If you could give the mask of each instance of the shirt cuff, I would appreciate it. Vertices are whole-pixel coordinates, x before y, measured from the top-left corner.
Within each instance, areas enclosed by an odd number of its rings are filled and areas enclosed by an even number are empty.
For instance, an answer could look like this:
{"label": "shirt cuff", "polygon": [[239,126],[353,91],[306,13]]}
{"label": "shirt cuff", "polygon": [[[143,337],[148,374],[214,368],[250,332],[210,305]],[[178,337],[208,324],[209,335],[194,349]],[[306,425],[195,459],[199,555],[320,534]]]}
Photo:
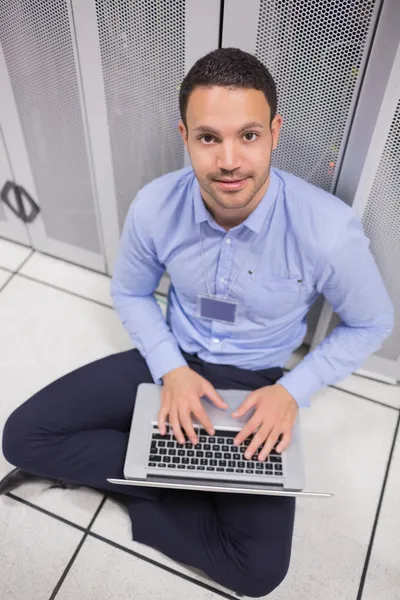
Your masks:
{"label": "shirt cuff", "polygon": [[170,340],[159,343],[154,349],[149,352],[145,358],[148,367],[155,383],[161,386],[162,382],[162,377],[167,373],[178,367],[188,366],[187,362],[184,358],[177,344]]}
{"label": "shirt cuff", "polygon": [[300,407],[309,407],[311,397],[324,386],[311,368],[306,364],[301,363],[288,373],[276,382],[287,390],[295,400]]}

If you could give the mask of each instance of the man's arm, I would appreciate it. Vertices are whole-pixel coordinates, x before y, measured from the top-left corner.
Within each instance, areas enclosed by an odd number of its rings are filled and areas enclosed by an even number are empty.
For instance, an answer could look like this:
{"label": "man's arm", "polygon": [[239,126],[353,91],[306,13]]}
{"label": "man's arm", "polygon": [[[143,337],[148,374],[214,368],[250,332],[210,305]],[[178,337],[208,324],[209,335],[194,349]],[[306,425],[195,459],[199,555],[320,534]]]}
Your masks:
{"label": "man's arm", "polygon": [[393,307],[374,259],[369,249],[369,242],[357,217],[353,216],[337,233],[334,242],[317,267],[317,288],[331,304],[335,312],[341,317],[342,323],[313,351],[308,354],[300,364],[278,381],[301,406],[308,406],[310,397],[321,388],[339,381],[362,366],[367,358],[380,347],[385,338],[390,334],[394,324],[394,314]]}
{"label": "man's arm", "polygon": [[114,306],[117,313],[132,341],[144,357],[155,382],[161,384],[161,377],[172,370],[187,364],[173,336],[153,295],[164,271],[164,267],[158,260],[149,230],[149,217],[144,213],[145,206],[141,204],[139,195],[130,208],[125,223],[121,239],[119,251],[111,284],[111,294]]}

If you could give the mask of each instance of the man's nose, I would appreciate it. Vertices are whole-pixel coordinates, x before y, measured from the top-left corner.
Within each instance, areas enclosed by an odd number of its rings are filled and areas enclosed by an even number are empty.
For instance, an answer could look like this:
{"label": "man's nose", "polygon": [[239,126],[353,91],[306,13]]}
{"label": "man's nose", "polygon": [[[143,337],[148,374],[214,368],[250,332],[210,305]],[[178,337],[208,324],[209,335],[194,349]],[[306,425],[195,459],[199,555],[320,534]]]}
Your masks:
{"label": "man's nose", "polygon": [[229,171],[233,171],[241,166],[241,162],[239,153],[234,144],[230,143],[224,143],[220,145],[217,161],[217,167],[222,170]]}

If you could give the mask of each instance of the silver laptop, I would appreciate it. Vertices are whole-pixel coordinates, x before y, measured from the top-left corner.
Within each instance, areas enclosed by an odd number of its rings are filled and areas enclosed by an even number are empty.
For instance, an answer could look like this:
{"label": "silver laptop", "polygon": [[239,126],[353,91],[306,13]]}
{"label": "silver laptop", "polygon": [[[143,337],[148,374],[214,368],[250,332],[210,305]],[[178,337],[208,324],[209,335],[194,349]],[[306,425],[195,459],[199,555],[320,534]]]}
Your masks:
{"label": "silver laptop", "polygon": [[124,468],[124,479],[107,479],[112,483],[124,485],[146,486],[233,493],[260,494],[284,496],[311,496],[330,497],[330,493],[304,491],[305,479],[301,443],[299,416],[292,431],[292,440],[288,449],[279,455],[274,448],[265,462],[259,462],[256,454],[249,460],[244,458],[244,454],[250,442],[250,437],[239,447],[233,444],[234,439],[250,416],[249,414],[240,419],[231,416],[250,392],[234,390],[217,390],[229,407],[225,410],[219,409],[206,398],[202,398],[203,405],[215,430],[215,434],[211,437],[198,422],[192,421],[198,437],[198,444],[193,445],[185,435],[186,443],[181,446],[175,438],[172,429],[168,426],[166,435],[162,436],[159,431],[157,421],[161,400],[161,386],[153,384],[140,384],[138,388]]}

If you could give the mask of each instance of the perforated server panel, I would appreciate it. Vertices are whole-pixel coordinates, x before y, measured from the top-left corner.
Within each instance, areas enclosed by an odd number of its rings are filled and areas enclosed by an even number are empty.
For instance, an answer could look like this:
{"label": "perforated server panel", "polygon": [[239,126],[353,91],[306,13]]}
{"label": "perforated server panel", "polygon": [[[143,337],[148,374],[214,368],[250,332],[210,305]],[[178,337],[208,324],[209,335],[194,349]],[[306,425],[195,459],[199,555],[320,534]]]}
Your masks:
{"label": "perforated server panel", "polygon": [[88,149],[85,141],[82,108],[79,95],[78,80],[79,76],[73,44],[73,38],[67,0],[60,0],[56,2],[30,2],[26,0],[2,0],[0,7],[0,37],[27,149],[47,235],[51,238],[98,253],[101,251],[95,213],[93,192],[90,179]]}
{"label": "perforated server panel", "polygon": [[341,0],[337,2],[330,0],[261,0],[260,4],[255,53],[270,70],[276,80],[278,93],[278,110],[283,115],[284,121],[279,145],[273,159],[275,166],[291,172],[328,191],[333,191],[336,171],[340,163],[341,152],[354,106],[354,99],[358,86],[377,2],[373,0]]}
{"label": "perforated server panel", "polygon": [[400,101],[399,99],[374,179],[371,191],[367,201],[363,217],[363,223],[365,231],[371,241],[371,248],[393,302],[396,316],[396,324],[392,333],[384,343],[382,347],[376,354],[381,357],[393,360],[398,360],[400,356]]}
{"label": "perforated server panel", "polygon": [[185,0],[177,0],[166,2],[144,0],[112,2],[105,0],[96,0],[96,9],[108,118],[119,223],[122,228],[129,206],[141,187],[156,177],[183,166],[183,147],[177,128],[179,118],[178,101],[178,89],[184,75],[185,61]]}
{"label": "perforated server panel", "polygon": [[277,150],[273,154],[272,162],[275,166],[288,171],[328,191],[334,191],[362,77],[380,4],[379,0],[261,0],[244,3],[240,0],[225,0],[223,47],[236,46],[256,55],[269,69],[277,84],[278,100],[278,111],[283,117],[283,125]]}

